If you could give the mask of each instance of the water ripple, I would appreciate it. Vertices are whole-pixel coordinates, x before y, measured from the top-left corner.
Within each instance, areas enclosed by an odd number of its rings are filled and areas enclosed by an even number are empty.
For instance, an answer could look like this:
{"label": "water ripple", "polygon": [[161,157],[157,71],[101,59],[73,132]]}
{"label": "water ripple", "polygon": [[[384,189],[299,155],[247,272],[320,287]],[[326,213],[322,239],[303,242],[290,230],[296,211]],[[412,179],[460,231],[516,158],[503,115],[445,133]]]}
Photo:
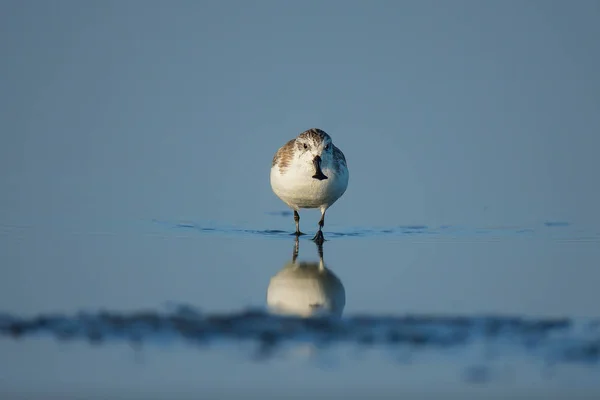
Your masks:
{"label": "water ripple", "polygon": [[[565,241],[600,242],[600,232],[576,227],[572,223],[557,221],[547,221],[534,226],[471,226],[450,225],[430,226],[417,224],[411,225],[400,225],[385,227],[350,227],[342,229],[324,230],[325,239],[393,237],[418,238],[425,240],[445,241],[494,240],[502,238],[546,238]],[[153,220],[154,223],[159,225],[166,229],[186,230],[192,230],[202,234],[214,234],[230,236],[245,236],[249,235],[276,238],[288,238],[294,235],[292,230],[268,229],[261,229],[231,225],[215,222],[174,222]],[[282,215],[280,211],[277,215]]]}

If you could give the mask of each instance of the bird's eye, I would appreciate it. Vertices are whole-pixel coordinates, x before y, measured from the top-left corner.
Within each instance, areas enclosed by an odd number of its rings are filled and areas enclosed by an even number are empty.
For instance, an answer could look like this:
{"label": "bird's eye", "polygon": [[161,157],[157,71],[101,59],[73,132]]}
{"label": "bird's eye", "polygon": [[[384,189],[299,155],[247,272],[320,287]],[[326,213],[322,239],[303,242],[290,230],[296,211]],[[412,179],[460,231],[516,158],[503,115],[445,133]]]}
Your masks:
{"label": "bird's eye", "polygon": [[330,144],[327,144],[325,147],[325,151],[328,151],[330,148]]}
{"label": "bird's eye", "polygon": [[308,148],[307,144],[304,144],[304,149],[307,149]]}

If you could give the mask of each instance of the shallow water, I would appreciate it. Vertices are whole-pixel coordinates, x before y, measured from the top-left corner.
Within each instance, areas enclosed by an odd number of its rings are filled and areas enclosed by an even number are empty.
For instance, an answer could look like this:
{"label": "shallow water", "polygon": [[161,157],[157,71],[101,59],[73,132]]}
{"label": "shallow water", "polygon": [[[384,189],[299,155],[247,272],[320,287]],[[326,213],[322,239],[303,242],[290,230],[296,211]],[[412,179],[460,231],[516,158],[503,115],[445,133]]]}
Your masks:
{"label": "shallow water", "polygon": [[[318,248],[307,234],[298,240],[283,229],[268,229],[204,222],[155,220],[121,225],[100,233],[6,225],[2,227],[3,260],[19,260],[0,285],[0,299],[4,309],[0,315],[2,392],[42,398],[48,394],[141,397],[168,395],[227,395],[272,394],[273,398],[292,392],[298,396],[353,393],[422,396],[456,393],[464,396],[566,393],[570,396],[599,394],[600,322],[597,312],[600,251],[598,231],[568,223],[551,221],[534,226],[504,227],[403,226],[371,228],[341,227],[326,229],[321,262]],[[288,214],[266,216],[265,225],[286,225]],[[283,315],[266,304],[269,289],[278,306],[291,306]],[[330,306],[335,298],[343,300],[337,313]]]}

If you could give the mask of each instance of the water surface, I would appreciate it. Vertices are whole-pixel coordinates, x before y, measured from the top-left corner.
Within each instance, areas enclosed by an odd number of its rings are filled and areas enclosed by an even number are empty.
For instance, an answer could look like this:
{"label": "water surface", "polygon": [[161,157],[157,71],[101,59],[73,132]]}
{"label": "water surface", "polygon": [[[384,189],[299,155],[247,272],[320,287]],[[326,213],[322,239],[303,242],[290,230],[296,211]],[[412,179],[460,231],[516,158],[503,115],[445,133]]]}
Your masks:
{"label": "water surface", "polygon": [[[157,393],[242,395],[269,391],[274,397],[293,390],[296,394],[365,392],[425,395],[456,393],[466,396],[481,394],[574,392],[572,384],[583,394],[600,392],[597,380],[600,357],[600,321],[597,315],[597,262],[600,258],[597,232],[565,223],[514,227],[428,227],[423,225],[370,228],[337,227],[325,230],[327,240],[322,247],[322,265],[318,247],[306,235],[298,240],[285,229],[260,229],[216,223],[147,221],[104,232],[69,232],[47,228],[3,226],[4,258],[20,261],[0,284],[1,305],[0,324],[5,393],[43,394],[91,394],[146,396]],[[314,316],[274,313],[267,303],[267,291],[273,287],[273,278],[292,268],[302,272],[277,281],[278,301],[304,302]],[[340,312],[330,312],[321,306],[341,293],[344,301]],[[264,225],[286,224],[288,216],[268,215]],[[327,273],[327,279],[318,274],[319,268]]]}

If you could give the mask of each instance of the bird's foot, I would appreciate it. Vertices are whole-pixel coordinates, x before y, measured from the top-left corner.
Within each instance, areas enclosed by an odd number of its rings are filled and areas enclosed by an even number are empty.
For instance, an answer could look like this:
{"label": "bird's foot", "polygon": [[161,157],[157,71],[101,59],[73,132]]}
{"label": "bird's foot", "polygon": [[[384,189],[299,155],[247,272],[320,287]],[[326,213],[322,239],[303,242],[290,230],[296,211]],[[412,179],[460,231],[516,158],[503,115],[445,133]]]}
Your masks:
{"label": "bird's foot", "polygon": [[316,243],[319,244],[323,244],[324,240],[325,242],[324,236],[321,230],[319,230],[315,235],[312,240]]}
{"label": "bird's foot", "polygon": [[305,235],[305,233],[298,231],[295,232],[290,235],[292,235],[297,237]]}

